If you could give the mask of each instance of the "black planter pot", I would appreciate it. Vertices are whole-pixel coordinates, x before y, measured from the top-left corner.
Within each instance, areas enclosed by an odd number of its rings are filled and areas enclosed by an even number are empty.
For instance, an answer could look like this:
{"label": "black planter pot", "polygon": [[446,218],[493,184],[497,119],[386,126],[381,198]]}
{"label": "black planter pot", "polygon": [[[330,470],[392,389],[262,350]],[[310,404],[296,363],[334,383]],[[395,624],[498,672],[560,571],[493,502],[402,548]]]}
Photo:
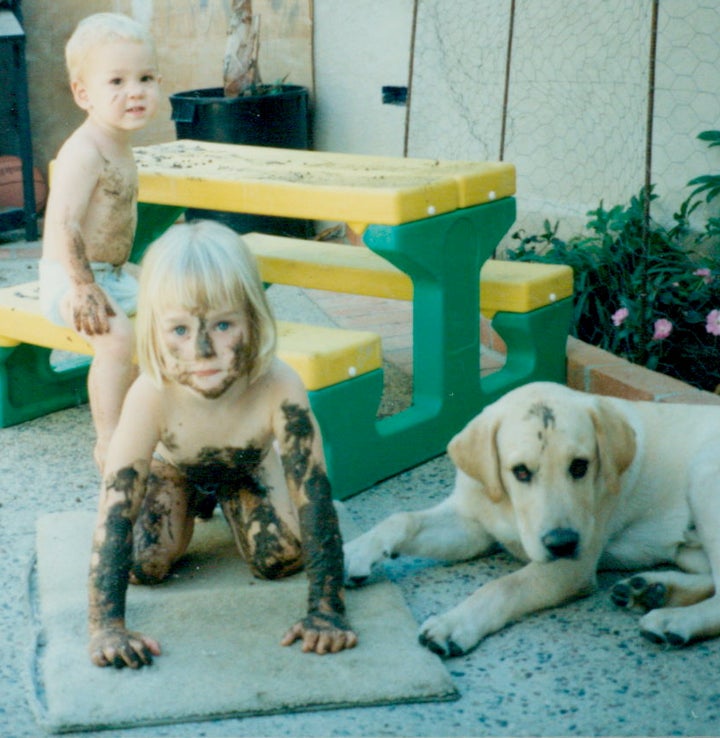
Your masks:
{"label": "black planter pot", "polygon": [[[310,149],[308,88],[296,85],[281,85],[277,91],[261,95],[230,98],[224,97],[222,88],[207,88],[172,94],[170,99],[177,138],[216,142],[300,149]],[[241,233],[253,231],[303,238],[312,236],[312,225],[309,221],[276,217],[196,209],[187,209],[187,219],[208,218],[222,222]]]}

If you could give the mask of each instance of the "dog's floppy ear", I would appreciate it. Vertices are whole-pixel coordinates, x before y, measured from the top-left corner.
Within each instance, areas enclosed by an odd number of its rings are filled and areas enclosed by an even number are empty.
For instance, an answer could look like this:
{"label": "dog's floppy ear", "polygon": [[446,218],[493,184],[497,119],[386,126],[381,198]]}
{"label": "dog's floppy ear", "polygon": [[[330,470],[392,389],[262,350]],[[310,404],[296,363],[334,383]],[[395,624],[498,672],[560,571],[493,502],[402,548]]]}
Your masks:
{"label": "dog's floppy ear", "polygon": [[600,472],[605,478],[609,492],[618,493],[620,486],[620,476],[630,465],[635,457],[636,449],[636,443],[635,432],[622,414],[608,402],[600,399],[591,414],[595,429],[599,453],[600,467]]}
{"label": "dog's floppy ear", "polygon": [[496,437],[499,424],[499,417],[490,411],[486,410],[468,423],[450,442],[448,446],[448,454],[456,466],[466,474],[482,483],[485,492],[493,502],[498,502],[504,497],[504,489],[500,476]]}

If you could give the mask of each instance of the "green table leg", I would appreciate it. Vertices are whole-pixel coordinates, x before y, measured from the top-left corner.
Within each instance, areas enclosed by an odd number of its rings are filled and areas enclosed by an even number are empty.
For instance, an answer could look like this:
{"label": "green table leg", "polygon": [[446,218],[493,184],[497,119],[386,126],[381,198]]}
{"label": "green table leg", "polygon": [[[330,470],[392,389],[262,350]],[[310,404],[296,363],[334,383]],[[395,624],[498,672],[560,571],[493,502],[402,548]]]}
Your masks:
{"label": "green table leg", "polygon": [[413,282],[413,354],[414,382],[413,405],[408,410],[378,422],[378,433],[386,443],[396,445],[399,468],[405,468],[444,451],[448,440],[487,404],[480,382],[479,275],[483,263],[491,257],[498,244],[515,220],[516,211],[514,197],[500,200],[425,220],[394,227],[370,226],[364,238],[369,247],[409,275]]}
{"label": "green table leg", "polygon": [[448,440],[485,406],[510,389],[531,379],[563,379],[569,314],[567,300],[528,315],[500,314],[498,329],[509,344],[509,359],[498,381],[480,380],[479,272],[515,219],[515,200],[511,198],[396,227],[370,226],[364,237],[369,247],[412,277],[414,287],[413,314],[414,389],[412,406],[396,415],[378,420],[376,414],[382,391],[382,373],[378,372],[312,393],[310,398],[324,434],[330,477],[336,497],[344,498],[445,451]]}
{"label": "green table leg", "polygon": [[136,264],[140,262],[145,251],[149,245],[166,231],[170,226],[174,224],[185,211],[184,207],[161,205],[139,202],[137,206],[138,218],[136,232],[130,261]]}

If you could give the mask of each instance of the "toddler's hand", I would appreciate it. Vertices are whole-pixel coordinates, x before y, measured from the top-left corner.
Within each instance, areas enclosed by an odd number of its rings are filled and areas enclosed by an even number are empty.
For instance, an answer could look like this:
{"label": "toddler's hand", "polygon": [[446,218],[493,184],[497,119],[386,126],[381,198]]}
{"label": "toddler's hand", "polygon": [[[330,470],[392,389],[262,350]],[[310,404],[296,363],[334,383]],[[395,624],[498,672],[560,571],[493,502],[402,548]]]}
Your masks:
{"label": "toddler's hand", "polygon": [[161,652],[159,644],[155,640],[136,632],[131,632],[119,627],[109,627],[96,632],[91,638],[89,649],[91,659],[94,664],[101,667],[110,666],[117,668],[129,667],[135,669],[151,664],[154,656],[158,656]]}
{"label": "toddler's hand", "polygon": [[302,652],[312,652],[322,655],[329,653],[336,653],[342,650],[355,647],[358,641],[357,636],[352,630],[344,617],[337,614],[327,614],[314,612],[298,622],[286,633],[281,642],[282,646],[289,646],[297,640],[302,640]]}
{"label": "toddler's hand", "polygon": [[73,318],[74,326],[77,331],[91,336],[105,334],[110,330],[109,318],[116,314],[102,289],[96,283],[92,282],[76,286],[73,301]]}

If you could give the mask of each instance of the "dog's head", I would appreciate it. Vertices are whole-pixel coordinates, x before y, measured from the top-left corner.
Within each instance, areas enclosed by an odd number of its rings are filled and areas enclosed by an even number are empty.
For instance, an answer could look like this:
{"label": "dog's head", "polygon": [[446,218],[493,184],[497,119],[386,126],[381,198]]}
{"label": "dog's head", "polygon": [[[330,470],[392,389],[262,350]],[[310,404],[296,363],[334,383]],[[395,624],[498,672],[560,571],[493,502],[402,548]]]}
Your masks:
{"label": "dog's head", "polygon": [[487,408],[451,440],[448,451],[455,465],[464,473],[480,482],[484,493],[496,504],[510,501],[523,548],[530,559],[541,562],[581,556],[597,542],[597,534],[608,519],[620,487],[620,477],[632,462],[635,452],[635,435],[627,420],[607,401],[551,383],[532,383],[511,392]]}

